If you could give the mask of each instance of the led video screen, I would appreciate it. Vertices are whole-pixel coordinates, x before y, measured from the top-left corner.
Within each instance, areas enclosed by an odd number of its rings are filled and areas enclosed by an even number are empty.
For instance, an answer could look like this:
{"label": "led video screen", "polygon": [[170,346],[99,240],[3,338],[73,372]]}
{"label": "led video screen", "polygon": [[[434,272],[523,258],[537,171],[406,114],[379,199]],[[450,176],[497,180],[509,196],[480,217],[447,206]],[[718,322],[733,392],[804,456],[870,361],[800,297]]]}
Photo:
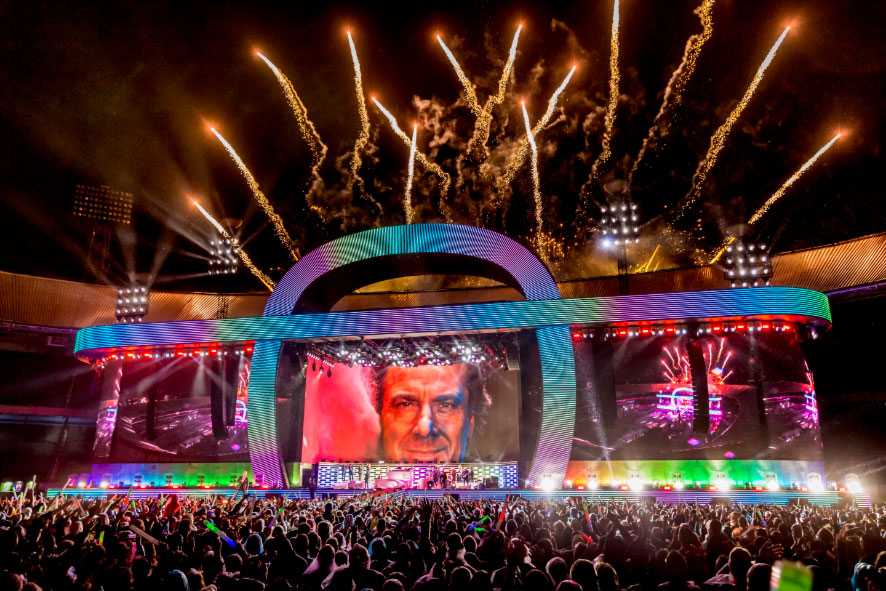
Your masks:
{"label": "led video screen", "polygon": [[[445,351],[450,359],[423,359],[422,364],[406,366],[400,353],[388,355],[385,363],[365,365],[365,360],[342,361],[308,355],[305,380],[301,462],[331,461],[447,462],[516,460],[519,456],[519,422],[520,396],[519,371],[507,369],[494,352],[487,355],[473,353],[466,355],[467,362],[451,355],[457,348],[444,339],[418,346],[427,348],[428,355]],[[460,340],[462,346],[488,350],[488,346]]]}
{"label": "led video screen", "polygon": [[[225,357],[224,361],[215,355],[184,357],[151,361],[127,362],[124,366],[120,387],[120,394],[110,458],[115,461],[138,462],[161,461],[248,461],[246,412],[248,377],[248,360],[238,356]],[[213,430],[213,394],[216,398],[217,425]]]}
{"label": "led video screen", "polygon": [[627,459],[821,459],[821,440],[813,379],[795,334],[727,334],[723,335],[705,334],[696,338],[707,380],[709,425],[704,433],[694,426],[696,398],[688,347],[689,337],[617,338],[576,343],[577,417],[572,459],[580,460]]}

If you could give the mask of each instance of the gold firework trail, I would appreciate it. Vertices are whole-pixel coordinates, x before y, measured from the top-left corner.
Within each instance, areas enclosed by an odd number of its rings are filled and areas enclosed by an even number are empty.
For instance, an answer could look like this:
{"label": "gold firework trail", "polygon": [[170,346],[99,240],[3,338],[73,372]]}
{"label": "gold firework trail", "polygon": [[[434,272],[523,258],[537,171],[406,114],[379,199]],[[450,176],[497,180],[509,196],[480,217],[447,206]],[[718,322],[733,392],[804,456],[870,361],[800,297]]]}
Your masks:
{"label": "gold firework trail", "polygon": [[619,0],[614,0],[611,31],[609,67],[610,72],[609,85],[609,99],[604,119],[604,131],[602,141],[602,148],[592,166],[589,181],[596,182],[599,178],[600,168],[606,165],[611,156],[611,142],[620,93],[619,54],[619,29],[620,23]]}
{"label": "gold firework trail", "polygon": [[282,219],[276,212],[260,188],[255,178],[235,150],[216,128],[210,126],[209,129],[224,147],[246,181],[255,199],[262,208],[274,227],[277,237],[289,252],[293,260],[297,261],[299,256],[290,236],[285,227]]}
{"label": "gold firework trail", "polygon": [[820,147],[818,151],[803,164],[792,176],[788,178],[770,198],[760,206],[747,223],[750,225],[754,224],[758,221],[768,212],[769,208],[777,202],[793,184],[803,176],[815,163],[824,154],[838,141],[842,138],[843,132],[839,132],[826,143]]}
{"label": "gold firework trail", "polygon": [[475,89],[457,60],[455,56],[445,43],[441,36],[437,33],[436,39],[452,66],[463,88],[466,101],[470,109],[475,115],[479,116],[482,111],[477,98]]}
{"label": "gold firework trail", "polygon": [[193,204],[204,217],[217,231],[223,239],[232,241],[234,250],[243,263],[249,270],[269,291],[274,291],[275,283],[254,264],[248,255],[238,243],[234,243],[232,237],[222,225],[195,199],[191,199]]}
{"label": "gold firework trail", "polygon": [[[451,182],[450,175],[444,171],[440,166],[430,160],[420,151],[416,150],[415,158],[424,168],[438,177],[441,182],[441,204],[444,202]],[[411,148],[413,142],[400,127],[396,119],[391,112],[384,107],[377,98],[372,97],[372,101],[387,120],[395,134],[404,142],[404,144]],[[444,213],[448,222],[451,222],[451,212],[443,205]]]}
{"label": "gold firework trail", "polygon": [[[769,197],[755,212],[747,222],[748,225],[752,225],[758,222],[769,210],[773,205],[783,197],[787,190],[809,170],[816,162],[823,155],[838,141],[843,137],[843,132],[838,132],[814,154]],[[722,256],[726,248],[737,239],[732,236],[728,236],[722,243],[710,260],[710,264],[715,264]]]}
{"label": "gold firework trail", "polygon": [[525,101],[521,101],[521,106],[527,141],[530,149],[530,159],[531,173],[533,184],[533,193],[535,205],[535,209],[536,231],[537,235],[541,235],[543,231],[542,206],[542,201],[538,163],[538,154],[537,147],[529,119],[529,116],[525,105]]}
{"label": "gold firework trail", "polygon": [[788,24],[777,39],[758,68],[752,80],[741,99],[721,126],[716,130],[711,139],[708,151],[705,156],[700,162],[694,174],[690,190],[682,200],[677,213],[677,218],[682,217],[700,196],[704,184],[708,174],[715,165],[732,129],[744,110],[749,104],[767,69],[773,60],[779,48],[790,31],[792,27]]}
{"label": "gold firework trail", "polygon": [[411,224],[414,219],[414,212],[411,200],[411,194],[414,176],[417,136],[417,124],[414,124],[412,133],[407,170],[407,179],[406,188],[404,194],[404,207],[406,224]]}
{"label": "gold firework trail", "polygon": [[701,33],[694,34],[687,40],[682,59],[680,63],[673,73],[665,89],[662,103],[643,142],[627,178],[627,185],[630,187],[641,162],[644,158],[650,142],[657,136],[666,134],[668,128],[664,123],[664,117],[671,109],[682,101],[683,94],[696,68],[702,49],[713,33],[713,8],[716,0],[703,0],[702,4],[697,7],[694,12],[700,19],[703,29]]}
{"label": "gold firework trail", "polygon": [[521,22],[515,31],[509,51],[508,58],[502,71],[498,84],[497,92],[494,99],[495,104],[502,104],[505,98],[507,87],[515,61],[519,39],[523,26]]}
{"label": "gold firework trail", "polygon": [[519,38],[523,26],[521,22],[515,32],[510,48],[508,56],[498,83],[497,93],[489,97],[477,118],[473,134],[468,143],[467,153],[474,153],[479,145],[482,149],[483,156],[488,156],[486,145],[488,141],[494,108],[502,104],[505,98],[508,84],[515,61]]}
{"label": "gold firework trail", "polygon": [[309,117],[306,107],[296,91],[294,85],[283,72],[260,51],[256,50],[254,54],[265,63],[275,76],[293,113],[297,126],[302,137],[308,146],[312,156],[311,176],[312,181],[307,193],[309,206],[316,212],[322,215],[322,208],[313,204],[311,198],[322,186],[322,179],[319,172],[329,150],[322,140],[314,124]]}
{"label": "gold firework trail", "polygon": [[[504,186],[511,183],[516,172],[522,165],[528,154],[529,147],[526,138],[521,138],[512,152],[506,163],[505,169],[500,180],[500,187]],[[536,123],[532,130],[534,136],[538,135],[548,124],[556,108],[559,98],[569,83],[576,70],[576,65],[572,67],[564,78],[561,83],[548,100],[547,107],[541,118]]]}
{"label": "gold firework trail", "polygon": [[358,109],[358,114],[361,126],[359,134],[355,142],[351,162],[351,177],[348,188],[350,191],[356,181],[361,191],[365,194],[365,185],[359,174],[359,170],[362,164],[361,154],[370,139],[370,127],[362,81],[361,67],[353,39],[348,29],[347,36],[354,72],[354,83]]}
{"label": "gold firework trail", "polygon": [[640,268],[640,272],[648,272],[652,263],[655,259],[660,249],[661,243],[657,244],[650,257],[645,264]]}

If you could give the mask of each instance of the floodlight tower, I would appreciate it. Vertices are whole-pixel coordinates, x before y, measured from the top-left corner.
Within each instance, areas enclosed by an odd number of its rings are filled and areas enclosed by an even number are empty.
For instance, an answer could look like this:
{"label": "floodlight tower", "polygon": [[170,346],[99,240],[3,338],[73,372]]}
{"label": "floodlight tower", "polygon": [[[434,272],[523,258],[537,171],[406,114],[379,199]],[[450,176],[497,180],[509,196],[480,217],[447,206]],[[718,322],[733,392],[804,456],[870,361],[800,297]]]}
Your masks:
{"label": "floodlight tower", "polygon": [[726,279],[730,282],[731,287],[755,287],[769,285],[772,274],[772,267],[768,249],[764,243],[747,242],[743,240],[737,240],[732,244],[727,246],[724,259],[724,271]]}
{"label": "floodlight tower", "polygon": [[638,206],[631,201],[629,193],[624,190],[624,183],[620,181],[614,181],[606,185],[606,189],[610,196],[608,204],[600,208],[602,215],[600,224],[604,248],[615,250],[617,261],[620,293],[624,294],[628,292],[628,263],[627,252],[629,246],[639,243],[640,228]]}
{"label": "floodlight tower", "polygon": [[90,223],[90,234],[86,264],[90,272],[101,279],[107,271],[111,241],[114,225],[131,225],[134,195],[129,192],[117,190],[104,185],[96,186],[77,184],[75,187],[72,206],[72,215]]}
{"label": "floodlight tower", "polygon": [[238,269],[239,262],[236,251],[239,247],[236,237],[226,237],[220,235],[210,241],[210,249],[211,257],[209,263],[209,275],[230,274],[235,274]]}
{"label": "floodlight tower", "polygon": [[144,317],[147,313],[149,306],[150,294],[148,289],[144,286],[132,285],[134,286],[120,287],[117,290],[117,298],[115,311],[115,315],[118,322],[123,323],[131,323],[142,322]]}

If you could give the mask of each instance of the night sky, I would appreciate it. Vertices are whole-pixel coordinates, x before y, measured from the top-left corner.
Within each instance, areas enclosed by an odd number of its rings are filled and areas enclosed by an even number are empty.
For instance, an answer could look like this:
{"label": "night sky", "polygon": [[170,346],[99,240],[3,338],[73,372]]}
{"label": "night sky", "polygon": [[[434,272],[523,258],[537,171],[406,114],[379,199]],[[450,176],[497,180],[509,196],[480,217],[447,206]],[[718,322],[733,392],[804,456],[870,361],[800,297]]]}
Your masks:
{"label": "night sky", "polygon": [[[199,1],[101,4],[20,2],[1,8],[0,127],[1,270],[117,283],[132,273],[150,273],[168,289],[258,290],[261,286],[244,271],[235,278],[184,277],[204,271],[208,225],[188,206],[184,193],[199,194],[217,215],[243,221],[240,236],[261,268],[291,264],[223,149],[203,131],[203,118],[213,120],[236,147],[285,221],[302,252],[340,234],[367,227],[403,223],[400,202],[407,152],[370,104],[375,151],[367,167],[384,214],[360,197],[342,206],[334,222],[322,223],[309,212],[304,199],[310,157],[273,76],[249,51],[258,45],[293,81],[331,152],[323,173],[333,185],[336,157],[350,149],[359,130],[344,25],[351,25],[362,60],[365,91],[377,93],[404,125],[414,116],[413,94],[451,106],[461,88],[431,33],[442,31],[484,99],[519,18],[526,22],[515,69],[515,94],[526,97],[538,111],[572,59],[582,64],[564,99],[565,112],[579,121],[593,105],[606,105],[611,2],[537,3],[453,2],[416,3],[408,10],[400,3],[224,3]],[[672,125],[680,131],[644,163],[633,192],[646,217],[662,216],[684,193],[711,134],[740,97],[764,53],[790,17],[799,20],[737,126],[696,210],[710,246],[743,220],[840,126],[852,131],[788,195],[759,228],[779,252],[886,230],[886,203],[882,189],[886,43],[881,28],[886,12],[882,3],[824,0],[779,2],[719,0],[714,11],[714,32]],[[618,113],[610,178],[622,178],[660,104],[662,89],[680,58],[687,37],[701,28],[691,12],[698,2],[622,0],[622,101]],[[109,274],[97,280],[86,272],[83,261],[89,229],[69,215],[75,183],[107,184],[136,194],[135,224],[116,233]],[[541,154],[542,191],[551,199],[546,218],[552,227],[575,216],[575,181],[587,176],[589,162],[571,160],[572,138]],[[529,234],[524,221],[515,215],[488,224],[523,240]],[[521,212],[530,201],[526,174],[515,182],[512,211]],[[511,120],[502,133],[517,137],[522,131],[514,100],[499,111]],[[417,200],[435,194],[434,181],[428,176],[417,179]],[[561,21],[573,30],[581,51],[551,19]],[[544,60],[538,84],[531,84],[533,66]],[[596,155],[599,135],[580,149]],[[434,220],[430,202],[419,219]]]}

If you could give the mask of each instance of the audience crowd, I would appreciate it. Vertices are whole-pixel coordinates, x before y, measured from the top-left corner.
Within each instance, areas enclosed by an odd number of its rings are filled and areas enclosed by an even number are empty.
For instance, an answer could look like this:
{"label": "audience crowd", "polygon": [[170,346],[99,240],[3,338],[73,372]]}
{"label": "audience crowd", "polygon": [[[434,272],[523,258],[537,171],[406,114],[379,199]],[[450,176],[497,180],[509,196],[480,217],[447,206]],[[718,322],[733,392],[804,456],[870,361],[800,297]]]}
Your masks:
{"label": "audience crowd", "polygon": [[514,496],[505,502],[460,500],[454,496],[432,501],[395,494],[363,496],[337,500],[287,500],[249,495],[136,499],[121,495],[106,499],[54,498],[27,493],[0,499],[0,590],[145,590],[198,591],[282,590],[555,591],[766,591],[782,560],[806,564],[811,590],[886,591],[886,511],[882,508],[794,506],[678,505],[572,500],[529,502]]}

